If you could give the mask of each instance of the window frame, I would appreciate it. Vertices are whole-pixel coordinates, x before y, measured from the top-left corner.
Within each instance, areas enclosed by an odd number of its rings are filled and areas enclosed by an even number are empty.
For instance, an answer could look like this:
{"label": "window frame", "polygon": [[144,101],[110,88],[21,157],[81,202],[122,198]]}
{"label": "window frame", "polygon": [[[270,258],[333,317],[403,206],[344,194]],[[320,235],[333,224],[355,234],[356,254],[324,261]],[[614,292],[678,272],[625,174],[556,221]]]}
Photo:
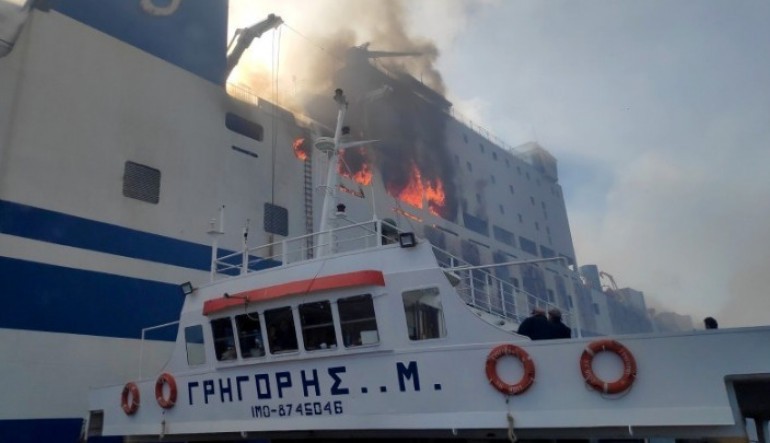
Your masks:
{"label": "window frame", "polygon": [[[358,294],[350,296],[337,298],[336,303],[337,308],[339,329],[343,340],[343,344],[346,349],[377,346],[381,343],[381,337],[377,321],[377,315],[374,302],[373,294],[367,293],[365,294]],[[371,308],[371,316],[353,319],[345,319],[348,314],[343,312],[340,306],[344,306],[348,303],[355,303],[355,299],[367,300]],[[350,331],[346,329],[346,325],[360,324],[374,321],[374,330],[370,329],[361,329],[352,333],[357,334],[360,344],[356,344],[357,340],[350,338]],[[371,332],[375,332],[376,337],[376,341],[364,343],[364,332]],[[368,334],[367,337],[372,337],[372,334]],[[366,306],[367,310],[370,307]]]}
{"label": "window frame", "polygon": [[[407,330],[407,336],[410,342],[420,342],[428,340],[443,339],[448,336],[441,298],[441,292],[437,286],[428,286],[409,289],[401,292],[401,296],[403,305]],[[411,305],[419,304],[419,309],[423,312],[415,312],[414,315],[422,318],[414,318],[419,324],[415,324],[414,321],[410,322],[410,306],[407,305],[407,297],[418,293],[425,293],[425,295],[432,296],[437,306],[431,306],[426,303],[419,303],[419,299]],[[423,326],[427,321],[434,321],[433,325]],[[424,316],[426,313],[435,317],[431,319]],[[434,309],[434,313],[421,308]],[[425,332],[430,332],[432,336],[425,336]]]}

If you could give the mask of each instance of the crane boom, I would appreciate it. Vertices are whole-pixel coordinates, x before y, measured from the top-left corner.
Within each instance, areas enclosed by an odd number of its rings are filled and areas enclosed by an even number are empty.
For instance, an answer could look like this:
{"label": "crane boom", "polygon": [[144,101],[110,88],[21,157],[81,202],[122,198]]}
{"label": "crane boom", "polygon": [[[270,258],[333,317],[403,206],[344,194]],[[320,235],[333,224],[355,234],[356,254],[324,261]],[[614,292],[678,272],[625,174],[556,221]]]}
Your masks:
{"label": "crane boom", "polygon": [[599,272],[600,277],[605,277],[610,281],[611,285],[611,290],[613,291],[617,291],[618,287],[613,276],[603,271]]}
{"label": "crane boom", "polygon": [[227,61],[225,75],[225,82],[231,73],[240,60],[243,54],[255,38],[259,38],[266,31],[279,27],[283,22],[282,18],[273,14],[269,14],[266,19],[247,28],[241,28],[236,31],[228,48]]}

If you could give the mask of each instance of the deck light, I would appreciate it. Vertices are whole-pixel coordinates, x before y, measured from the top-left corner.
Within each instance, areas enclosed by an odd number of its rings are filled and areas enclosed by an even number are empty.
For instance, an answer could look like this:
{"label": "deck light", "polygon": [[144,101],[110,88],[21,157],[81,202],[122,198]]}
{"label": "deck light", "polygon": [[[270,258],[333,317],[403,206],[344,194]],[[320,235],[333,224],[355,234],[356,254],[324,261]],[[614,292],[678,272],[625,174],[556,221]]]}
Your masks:
{"label": "deck light", "polygon": [[194,288],[191,282],[188,281],[180,285],[180,287],[182,291],[185,296],[189,295],[194,292]]}
{"label": "deck light", "polygon": [[417,244],[414,233],[411,232],[399,233],[399,243],[402,248],[408,248],[413,247]]}

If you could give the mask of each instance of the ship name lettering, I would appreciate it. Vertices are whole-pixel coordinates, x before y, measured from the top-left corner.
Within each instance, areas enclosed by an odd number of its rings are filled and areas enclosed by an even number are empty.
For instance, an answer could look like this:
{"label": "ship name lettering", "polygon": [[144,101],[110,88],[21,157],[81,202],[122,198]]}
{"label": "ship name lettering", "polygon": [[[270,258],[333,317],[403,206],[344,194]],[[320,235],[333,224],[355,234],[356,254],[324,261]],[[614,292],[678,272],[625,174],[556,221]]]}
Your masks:
{"label": "ship name lettering", "polygon": [[413,361],[410,361],[407,367],[403,362],[397,362],[397,372],[398,376],[399,388],[401,392],[406,392],[406,380],[411,379],[413,383],[413,387],[414,391],[420,391],[420,386],[417,362]]}
{"label": "ship name lettering", "polygon": [[[207,405],[214,402],[225,403],[239,402],[250,399],[265,400],[282,399],[302,389],[302,398],[313,398],[328,395],[338,396],[349,395],[350,389],[346,386],[344,378],[348,369],[344,366],[335,366],[325,370],[313,369],[301,370],[296,372],[286,371],[257,373],[252,376],[244,375],[208,379],[187,382],[188,404],[193,405],[203,403]],[[406,379],[416,379],[416,364],[399,369],[399,380]],[[419,390],[419,382],[415,381],[416,390]],[[321,376],[325,371],[328,376]]]}

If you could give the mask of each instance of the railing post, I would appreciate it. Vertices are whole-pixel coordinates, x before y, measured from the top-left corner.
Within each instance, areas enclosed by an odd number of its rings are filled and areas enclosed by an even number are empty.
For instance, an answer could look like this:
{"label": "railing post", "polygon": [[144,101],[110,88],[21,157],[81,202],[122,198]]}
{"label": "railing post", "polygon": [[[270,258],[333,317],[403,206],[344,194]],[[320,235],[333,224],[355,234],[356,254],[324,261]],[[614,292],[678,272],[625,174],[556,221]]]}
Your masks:
{"label": "railing post", "polygon": [[499,280],[499,291],[501,302],[503,312],[503,316],[507,318],[507,313],[505,296],[504,287],[504,282],[501,280]]}
{"label": "railing post", "polygon": [[476,302],[475,291],[474,276],[473,278],[472,270],[468,270],[468,276],[470,284],[470,297],[472,306],[477,306]]}
{"label": "railing post", "polygon": [[487,302],[487,309],[489,313],[492,313],[493,311],[491,303],[491,276],[485,272],[484,275],[485,290],[486,294]]}
{"label": "railing post", "polygon": [[248,234],[248,225],[244,230],[243,236],[242,255],[242,259],[241,270],[240,274],[243,275],[248,272],[248,240],[247,242]]}

